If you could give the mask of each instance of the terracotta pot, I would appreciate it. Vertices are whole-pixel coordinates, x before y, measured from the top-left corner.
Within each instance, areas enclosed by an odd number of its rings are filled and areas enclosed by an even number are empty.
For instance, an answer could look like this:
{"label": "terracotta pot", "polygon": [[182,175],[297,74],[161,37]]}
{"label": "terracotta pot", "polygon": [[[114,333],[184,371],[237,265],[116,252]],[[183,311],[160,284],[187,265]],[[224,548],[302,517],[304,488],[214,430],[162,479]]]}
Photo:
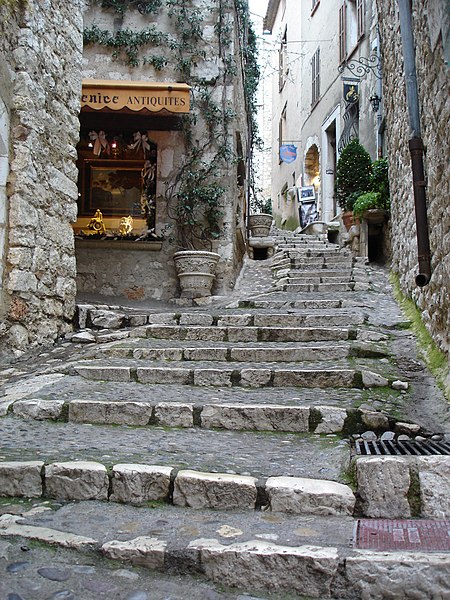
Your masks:
{"label": "terracotta pot", "polygon": [[351,228],[350,227],[354,224],[354,219],[353,212],[351,211],[346,211],[341,214],[342,221],[347,231]]}
{"label": "terracotta pot", "polygon": [[249,229],[250,229],[252,237],[264,237],[268,236],[272,225],[273,218],[271,214],[261,213],[249,215],[248,220]]}
{"label": "terracotta pot", "polygon": [[179,278],[182,298],[193,298],[206,297],[211,295],[211,290],[215,275],[215,269],[220,257],[217,253],[198,250],[181,251],[174,254],[175,267]]}

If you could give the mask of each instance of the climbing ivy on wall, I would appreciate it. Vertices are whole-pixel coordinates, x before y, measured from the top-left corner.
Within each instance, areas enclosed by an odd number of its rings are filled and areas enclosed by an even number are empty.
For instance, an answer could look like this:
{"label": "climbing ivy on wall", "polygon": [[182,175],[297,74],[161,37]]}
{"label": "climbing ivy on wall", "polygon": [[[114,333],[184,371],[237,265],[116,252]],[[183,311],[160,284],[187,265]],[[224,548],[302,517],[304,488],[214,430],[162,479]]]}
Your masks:
{"label": "climbing ivy on wall", "polygon": [[[239,66],[232,51],[232,38],[234,23],[230,21],[230,9],[235,9],[242,61],[245,104],[250,132],[256,132],[254,115],[256,108],[255,97],[259,74],[256,59],[256,39],[250,24],[247,0],[217,0],[205,2],[202,8],[184,0],[165,0],[164,4],[159,0],[138,1],[134,0],[95,0],[103,9],[112,10],[123,16],[126,10],[136,10],[143,15],[153,15],[153,21],[163,9],[172,24],[171,33],[162,32],[154,24],[148,23],[140,32],[125,28],[111,33],[94,25],[84,30],[84,44],[100,44],[111,49],[113,60],[124,60],[132,67],[148,64],[158,71],[168,67],[177,72],[177,80],[189,83],[192,89],[192,113],[182,116],[182,124],[186,145],[186,159],[166,192],[169,214],[177,223],[179,244],[183,247],[208,247],[221,233],[222,202],[225,191],[222,178],[232,162],[240,158],[234,155],[231,145],[232,133],[229,126],[236,116],[226,96],[226,87],[238,74]],[[205,17],[213,17],[219,55],[222,65],[218,75],[208,80],[195,75],[195,67],[207,58],[206,46],[203,40]],[[194,133],[199,118],[204,120],[205,134],[200,141]]]}

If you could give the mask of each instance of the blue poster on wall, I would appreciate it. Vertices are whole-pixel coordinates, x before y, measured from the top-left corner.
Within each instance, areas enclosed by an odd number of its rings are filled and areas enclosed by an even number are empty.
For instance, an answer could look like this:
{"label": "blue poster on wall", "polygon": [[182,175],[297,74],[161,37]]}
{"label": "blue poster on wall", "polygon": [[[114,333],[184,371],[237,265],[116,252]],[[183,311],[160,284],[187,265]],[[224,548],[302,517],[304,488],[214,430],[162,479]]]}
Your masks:
{"label": "blue poster on wall", "polygon": [[279,152],[281,161],[282,161],[288,164],[294,162],[297,157],[297,148],[295,145],[289,144],[288,145],[284,145],[280,146],[280,148]]}

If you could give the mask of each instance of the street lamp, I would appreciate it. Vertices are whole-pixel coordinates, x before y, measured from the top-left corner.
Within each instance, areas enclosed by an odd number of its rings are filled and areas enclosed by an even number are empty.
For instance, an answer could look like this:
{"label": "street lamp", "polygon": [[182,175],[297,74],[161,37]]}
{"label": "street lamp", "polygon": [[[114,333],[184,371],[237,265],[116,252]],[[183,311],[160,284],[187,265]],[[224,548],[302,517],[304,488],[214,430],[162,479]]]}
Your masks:
{"label": "street lamp", "polygon": [[381,100],[381,99],[375,92],[369,99],[369,101],[371,105],[374,112],[378,112]]}

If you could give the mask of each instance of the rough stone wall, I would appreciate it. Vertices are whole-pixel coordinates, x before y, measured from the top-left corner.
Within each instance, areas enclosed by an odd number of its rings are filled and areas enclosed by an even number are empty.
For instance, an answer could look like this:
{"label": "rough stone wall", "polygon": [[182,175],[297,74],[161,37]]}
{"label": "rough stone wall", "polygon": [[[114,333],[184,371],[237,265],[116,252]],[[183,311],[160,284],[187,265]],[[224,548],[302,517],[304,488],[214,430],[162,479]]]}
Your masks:
{"label": "rough stone wall", "polygon": [[450,181],[448,163],[450,152],[450,139],[448,133],[448,125],[450,118],[449,71],[444,61],[442,30],[447,12],[445,0],[425,0],[421,2],[413,1],[413,20],[422,135],[426,151],[424,158],[427,182],[427,193],[432,275],[429,285],[419,289],[414,282],[417,271],[417,249],[412,178],[408,146],[409,128],[398,12],[395,0],[377,0],[382,43],[383,67],[383,97],[386,120],[387,153],[389,161],[392,209],[391,214],[392,240],[392,269],[399,274],[402,290],[414,300],[421,311],[424,322],[438,346],[448,354],[450,347],[450,204]]}
{"label": "rough stone wall", "polygon": [[5,252],[1,322],[2,334],[1,347],[22,351],[29,347],[50,343],[70,328],[75,304],[75,278],[76,272],[73,235],[71,224],[76,218],[77,178],[75,145],[78,139],[79,124],[78,119],[81,85],[82,18],[78,0],[66,4],[52,0],[31,0],[25,3],[15,2],[3,4],[0,9],[0,61],[2,65],[0,88],[3,102],[8,112],[10,132],[6,224],[8,239]]}

